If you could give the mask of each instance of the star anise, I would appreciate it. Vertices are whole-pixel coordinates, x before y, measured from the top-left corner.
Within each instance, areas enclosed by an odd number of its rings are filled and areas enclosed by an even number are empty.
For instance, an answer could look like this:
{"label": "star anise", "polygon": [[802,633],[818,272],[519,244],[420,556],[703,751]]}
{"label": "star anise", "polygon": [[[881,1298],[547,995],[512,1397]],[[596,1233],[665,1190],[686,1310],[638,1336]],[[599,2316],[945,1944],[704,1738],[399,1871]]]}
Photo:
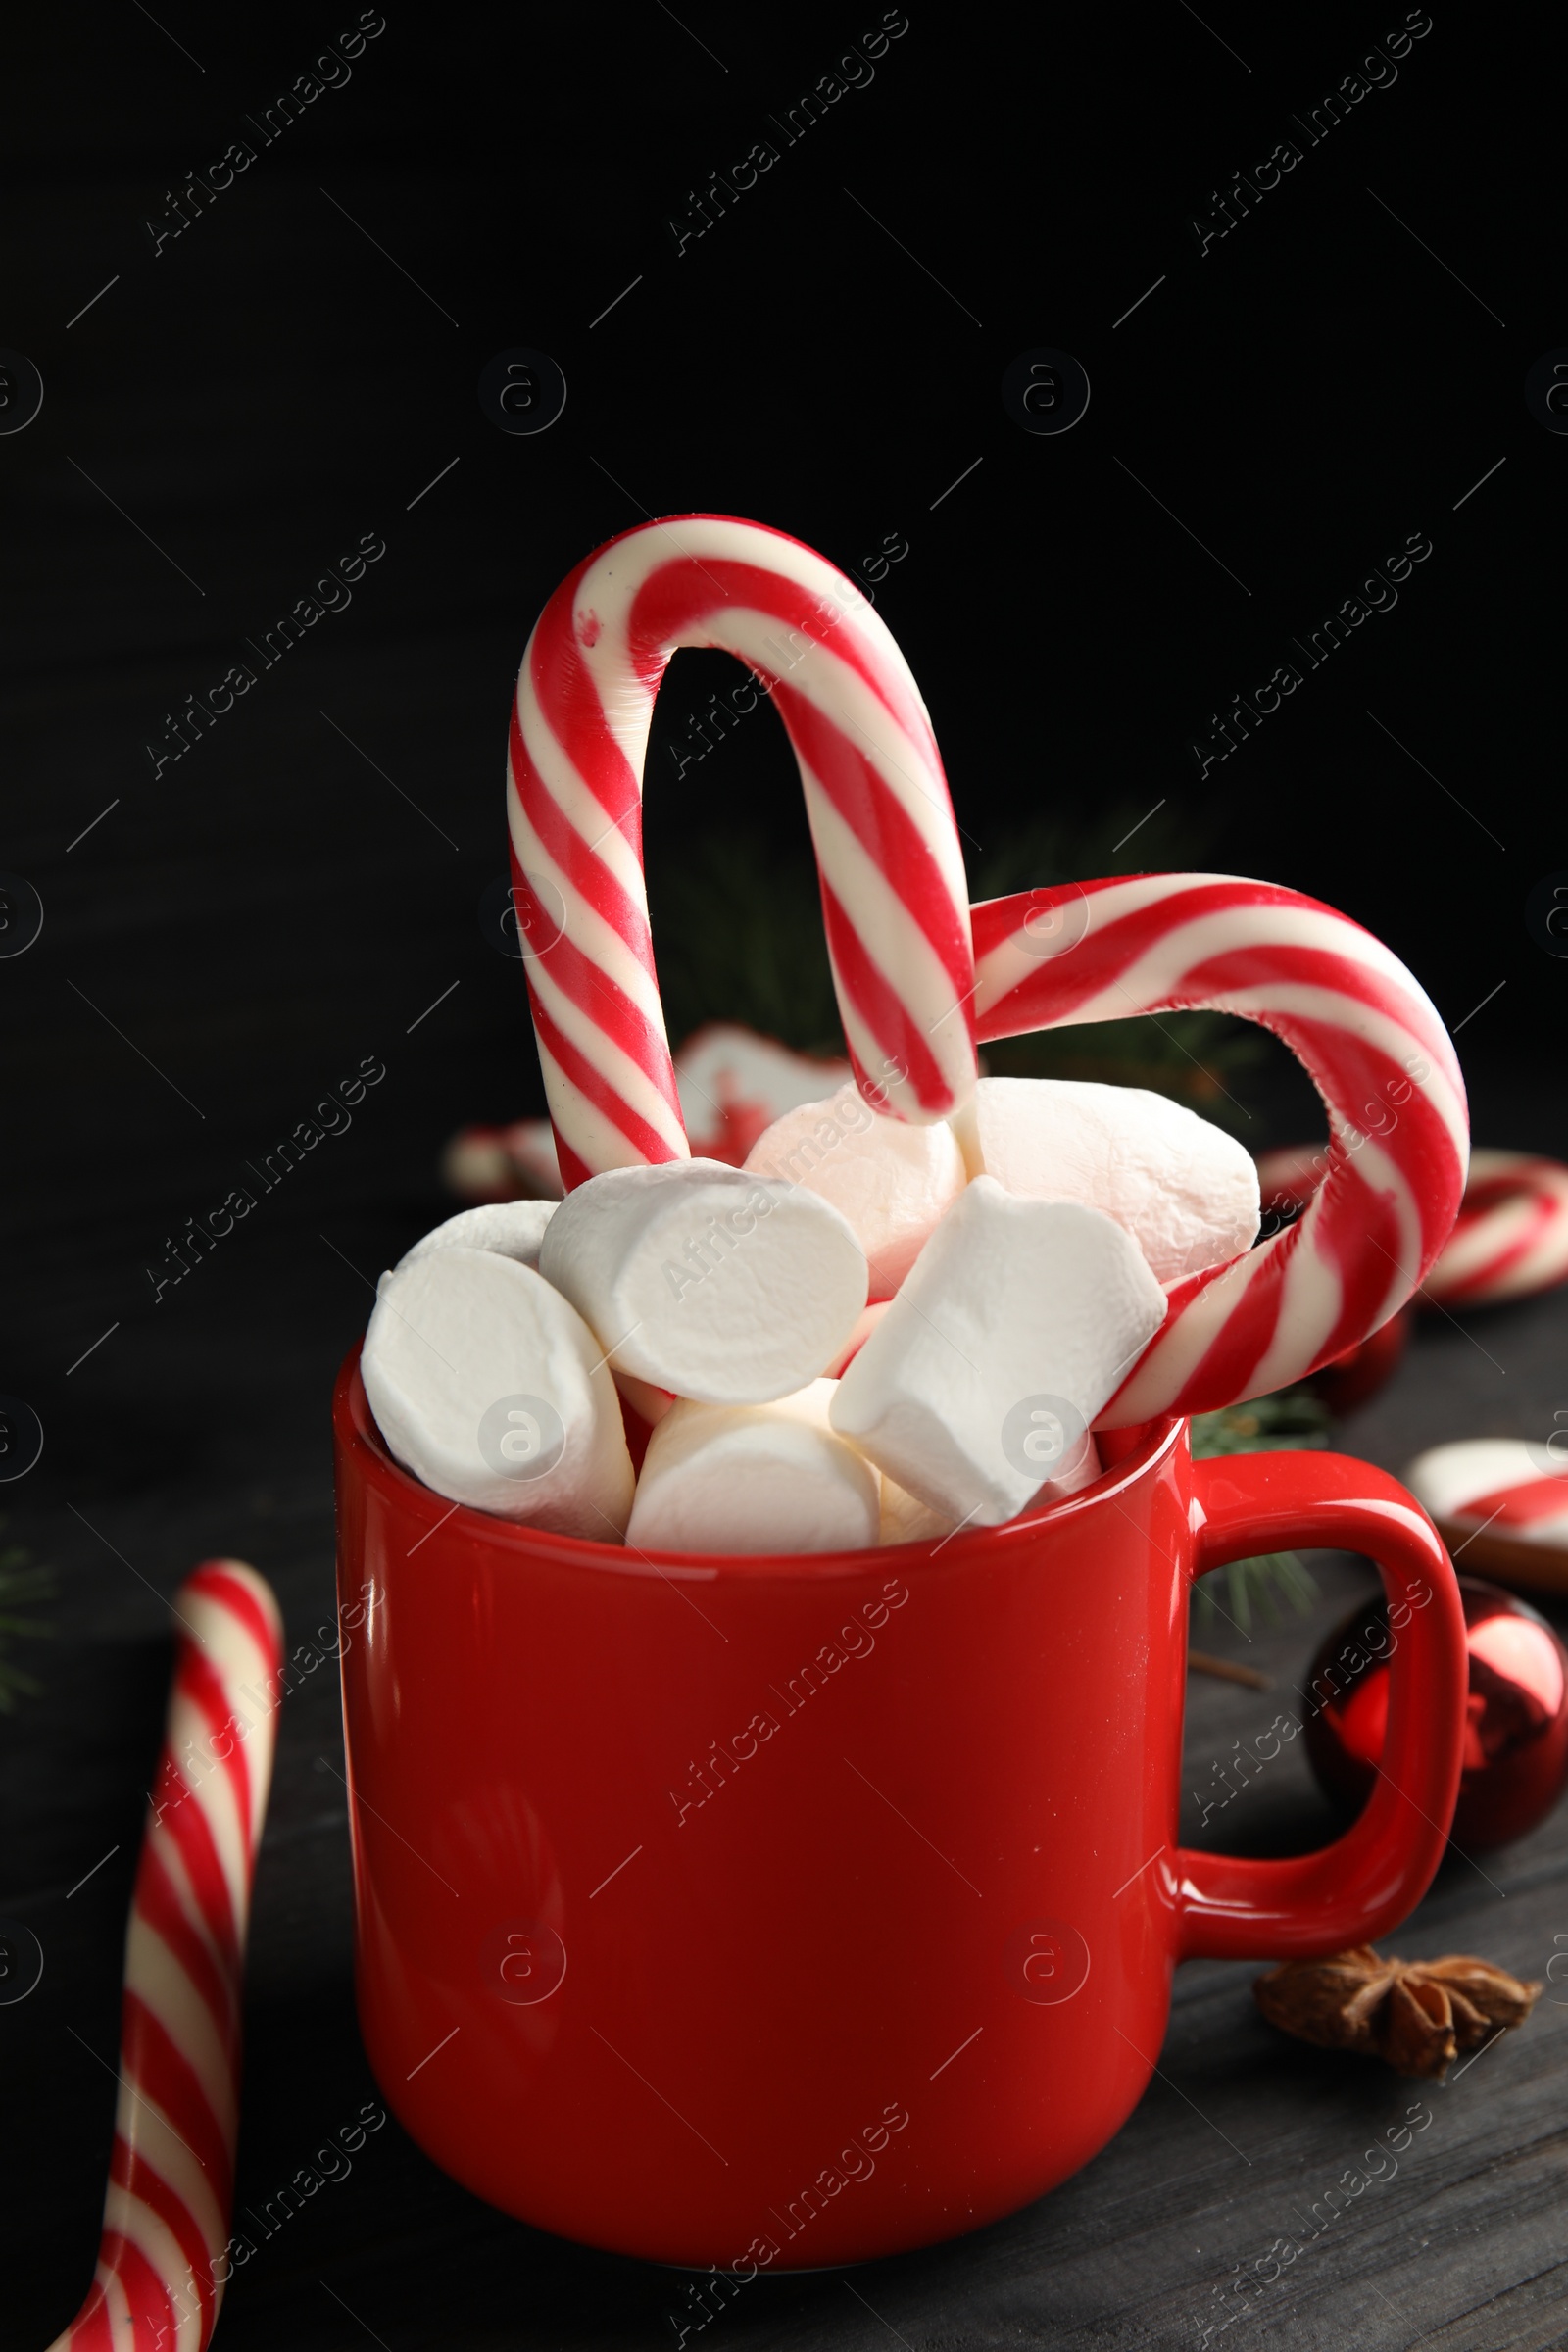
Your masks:
{"label": "star anise", "polygon": [[1457,2052],[1478,2047],[1494,2033],[1526,2022],[1543,1987],[1539,1982],[1525,1983],[1484,1960],[1455,1954],[1421,1963],[1382,1957],[1365,1944],[1321,1961],[1290,1961],[1255,1981],[1253,1994],[1264,2017],[1287,2033],[1318,2046],[1355,2050],[1380,2056],[1405,2076],[1442,2080]]}

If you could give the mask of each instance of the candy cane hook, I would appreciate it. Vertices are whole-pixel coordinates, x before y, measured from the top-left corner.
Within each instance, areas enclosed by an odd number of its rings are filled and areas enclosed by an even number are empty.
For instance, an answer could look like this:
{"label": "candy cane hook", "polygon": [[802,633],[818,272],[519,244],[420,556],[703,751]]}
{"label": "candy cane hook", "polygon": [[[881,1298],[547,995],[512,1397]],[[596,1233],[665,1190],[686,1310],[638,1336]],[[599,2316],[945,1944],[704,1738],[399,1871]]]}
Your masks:
{"label": "candy cane hook", "polygon": [[508,801],[514,879],[540,1059],[567,1189],[595,1172],[688,1154],[654,965],[642,858],[642,772],[655,695],[671,654],[680,646],[716,647],[738,656],[778,709],[798,758],[817,861],[830,960],[851,1061],[868,1097],[900,1119],[930,1121],[961,1108],[974,1087],[973,974],[965,875],[948,788],[926,709],[896,642],[859,590],[823,558],[784,534],[738,518],[697,514],[638,526],[595,551],[555,592],[531,635],[518,679],[511,727]]}

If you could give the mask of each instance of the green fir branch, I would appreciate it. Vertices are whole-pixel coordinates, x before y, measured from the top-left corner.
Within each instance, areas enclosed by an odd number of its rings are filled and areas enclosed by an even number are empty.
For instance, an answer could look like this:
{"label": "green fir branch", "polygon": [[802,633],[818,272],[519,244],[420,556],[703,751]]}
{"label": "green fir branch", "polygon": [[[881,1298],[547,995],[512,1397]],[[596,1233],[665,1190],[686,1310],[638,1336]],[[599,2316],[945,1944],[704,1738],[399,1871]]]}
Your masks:
{"label": "green fir branch", "polygon": [[1217,1455],[1324,1446],[1331,1417],[1318,1398],[1298,1389],[1291,1389],[1193,1417],[1191,1424],[1191,1449],[1194,1460]]}

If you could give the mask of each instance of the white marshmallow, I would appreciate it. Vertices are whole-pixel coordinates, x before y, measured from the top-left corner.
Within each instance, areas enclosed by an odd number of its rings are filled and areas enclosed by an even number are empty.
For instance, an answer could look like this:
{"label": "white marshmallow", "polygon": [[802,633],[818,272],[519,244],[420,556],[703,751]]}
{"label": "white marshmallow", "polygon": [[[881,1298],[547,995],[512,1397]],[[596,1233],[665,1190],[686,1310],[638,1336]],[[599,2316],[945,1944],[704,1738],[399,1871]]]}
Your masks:
{"label": "white marshmallow", "polygon": [[[951,1515],[931,1509],[884,1473],[881,1483],[882,1503],[880,1543],[884,1544],[922,1542],[937,1545],[959,1525]],[[1062,1474],[1046,1482],[1033,1499],[1037,1508],[1060,1500],[1094,1483],[1103,1472],[1094,1436],[1086,1434],[1069,1451]]]}
{"label": "white marshmallow", "polygon": [[798,1393],[765,1404],[733,1406],[678,1400],[650,1438],[627,1531],[627,1544],[642,1548],[710,1553],[812,1553],[866,1547],[879,1542],[879,1479],[873,1467],[832,1431],[827,1412],[836,1383],[819,1379]]}
{"label": "white marshmallow", "polygon": [[552,1200],[530,1199],[486,1204],[461,1211],[423,1236],[402,1256],[398,1270],[433,1250],[458,1247],[488,1251],[536,1269],[544,1231],[559,1204]]}
{"label": "white marshmallow", "polygon": [[1230,1259],[1251,1247],[1259,1226],[1259,1192],[1255,1163],[1241,1145],[1221,1129],[1160,1094],[1118,1085],[992,1077],[978,1082],[973,1105],[984,1171],[1020,1199],[1083,1201],[1112,1217],[1132,1235],[1161,1285]]}
{"label": "white marshmallow", "polygon": [[532,1270],[495,1253],[455,1247],[434,1249],[381,1278],[361,1359],[362,1378],[379,1430],[394,1457],[436,1492],[501,1517],[601,1542],[622,1538],[635,1484],[615,1390],[595,1337],[572,1306]]}
{"label": "white marshmallow", "polygon": [[987,1175],[972,1182],[932,1237],[884,1318],[845,1373],[831,1406],[832,1425],[865,1451],[883,1472],[932,1508],[979,1525],[1001,1525],[1026,1507],[1059,1467],[1063,1477],[1079,1468],[1082,1437],[1165,1317],[1166,1298],[1134,1243],[1112,1219],[1084,1204],[1016,1200]]}
{"label": "white marshmallow", "polygon": [[[529,1199],[482,1205],[458,1213],[420,1239],[400,1260],[398,1270],[434,1249],[460,1247],[488,1250],[537,1270],[542,1235],[560,1203],[557,1200]],[[615,1385],[632,1408],[651,1426],[659,1422],[674,1400],[670,1393],[627,1374],[614,1372]]]}
{"label": "white marshmallow", "polygon": [[540,1271],[583,1315],[617,1367],[675,1395],[710,1403],[758,1403],[785,1396],[816,1378],[846,1343],[866,1298],[866,1265],[853,1231],[839,1212],[809,1192],[707,1159],[614,1169],[581,1184],[555,1212],[541,1247]]}
{"label": "white marshmallow", "polygon": [[1435,1519],[1479,1519],[1484,1515],[1472,1507],[1481,1497],[1498,1497],[1506,1490],[1551,1478],[1562,1477],[1562,1512],[1521,1521],[1498,1517],[1493,1532],[1509,1540],[1560,1544],[1568,1540],[1568,1464],[1558,1462],[1542,1445],[1515,1440],[1477,1440],[1446,1444],[1423,1452],[1403,1472],[1404,1483]]}
{"label": "white marshmallow", "polygon": [[875,1300],[891,1297],[904,1280],[924,1243],[964,1187],[966,1172],[959,1145],[948,1124],[908,1125],[874,1113],[851,1081],[831,1097],[789,1109],[759,1138],[745,1161],[747,1169],[803,1186],[837,1208],[853,1226],[868,1260],[870,1295]]}

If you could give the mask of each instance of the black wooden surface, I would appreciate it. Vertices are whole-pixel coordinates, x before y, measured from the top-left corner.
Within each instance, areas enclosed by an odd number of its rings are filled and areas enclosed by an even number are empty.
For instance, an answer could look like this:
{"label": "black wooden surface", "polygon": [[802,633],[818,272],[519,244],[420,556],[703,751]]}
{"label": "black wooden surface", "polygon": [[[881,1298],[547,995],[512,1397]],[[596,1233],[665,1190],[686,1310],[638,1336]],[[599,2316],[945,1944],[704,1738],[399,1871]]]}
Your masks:
{"label": "black wooden surface", "polygon": [[[53,1642],[29,1646],[45,1690],[0,1725],[5,1832],[0,1916],[29,1925],[47,1955],[38,1991],[1,2012],[0,2242],[8,2343],[46,2343],[89,2280],[113,2108],[121,1933],[169,1665],[167,1593],[207,1553],[254,1559],[302,1636],[331,1609],[328,1386],[381,1266],[442,1211],[434,1160],[457,1123],[539,1106],[519,975],[480,940],[477,903],[504,861],[500,778],[508,683],[539,603],[591,544],[648,513],[715,507],[782,524],[851,567],[894,531],[911,550],[880,595],[928,697],[966,827],[1160,797],[1206,861],[1314,889],[1387,936],[1460,1031],[1480,1141],[1568,1152],[1559,1045],[1562,972],[1524,925],[1527,890],[1568,857],[1528,788],[1554,775],[1563,455],[1519,397],[1525,368],[1566,334],[1532,240],[1557,220],[1550,107],[1563,63],[1546,30],[1446,15],[1269,200],[1200,260],[1186,220],[1352,65],[1380,25],[1085,15],[1056,27],[931,11],[712,232],[677,255],[665,221],[831,65],[859,22],[645,10],[551,24],[393,11],[353,71],[156,257],[144,223],[320,50],[328,20],[89,11],[10,27],[4,131],[14,174],[0,340],[43,369],[43,413],[0,450],[10,550],[2,867],[42,892],[44,934],[0,972],[7,1029],[8,1209],[0,1386],[42,1415],[44,1459],[5,1494],[6,1533],[57,1569]],[[1114,2144],[1047,2202],[959,2243],[858,2273],[758,2281],[705,2333],[760,2345],[1199,2344],[1237,2265],[1268,2252],[1415,2095],[1381,2069],[1285,2045],[1256,2020],[1244,1966],[1184,1970],[1158,2080]],[[1564,2336],[1564,2012],[1550,2002],[1443,2091],[1408,2154],[1233,2323],[1238,2345],[1546,2346]],[[226,2346],[672,2344],[687,2282],[530,2233],[451,2186],[390,2124],[235,2279],[220,2325]],[[355,2026],[337,1696],[326,1670],[289,1701],[256,1893],[239,2202],[263,2202],[372,2095]],[[1562,1299],[1422,1326],[1406,1368],[1342,1442],[1392,1468],[1443,1437],[1544,1434],[1567,1401]],[[1502,1854],[1447,1864],[1397,1948],[1474,1950],[1540,1977],[1568,1925],[1568,1834],[1559,1818]],[[1188,739],[1412,530],[1435,541],[1425,571],[1254,739],[1200,782]],[[368,1054],[387,1077],[211,1260],[154,1303],[165,1246]],[[780,744],[756,729],[676,784],[655,742],[651,856],[748,814],[798,841],[797,796]],[[367,531],[387,554],[209,736],[157,775],[145,747]],[[1279,1678],[1271,1695],[1194,1682],[1187,1786],[1268,1721],[1361,1569],[1322,1562],[1319,1610],[1236,1649]],[[1095,383],[1089,416],[1062,441],[1023,436],[997,399],[1002,368],[1037,344],[1076,350]],[[503,437],[477,407],[479,368],[516,344],[552,351],[571,385],[565,416],[539,439]],[[1206,1833],[1257,1852],[1312,1843],[1325,1828],[1298,1743]],[[1302,1133],[1302,1096],[1268,1067],[1249,1096],[1249,1144]]]}

